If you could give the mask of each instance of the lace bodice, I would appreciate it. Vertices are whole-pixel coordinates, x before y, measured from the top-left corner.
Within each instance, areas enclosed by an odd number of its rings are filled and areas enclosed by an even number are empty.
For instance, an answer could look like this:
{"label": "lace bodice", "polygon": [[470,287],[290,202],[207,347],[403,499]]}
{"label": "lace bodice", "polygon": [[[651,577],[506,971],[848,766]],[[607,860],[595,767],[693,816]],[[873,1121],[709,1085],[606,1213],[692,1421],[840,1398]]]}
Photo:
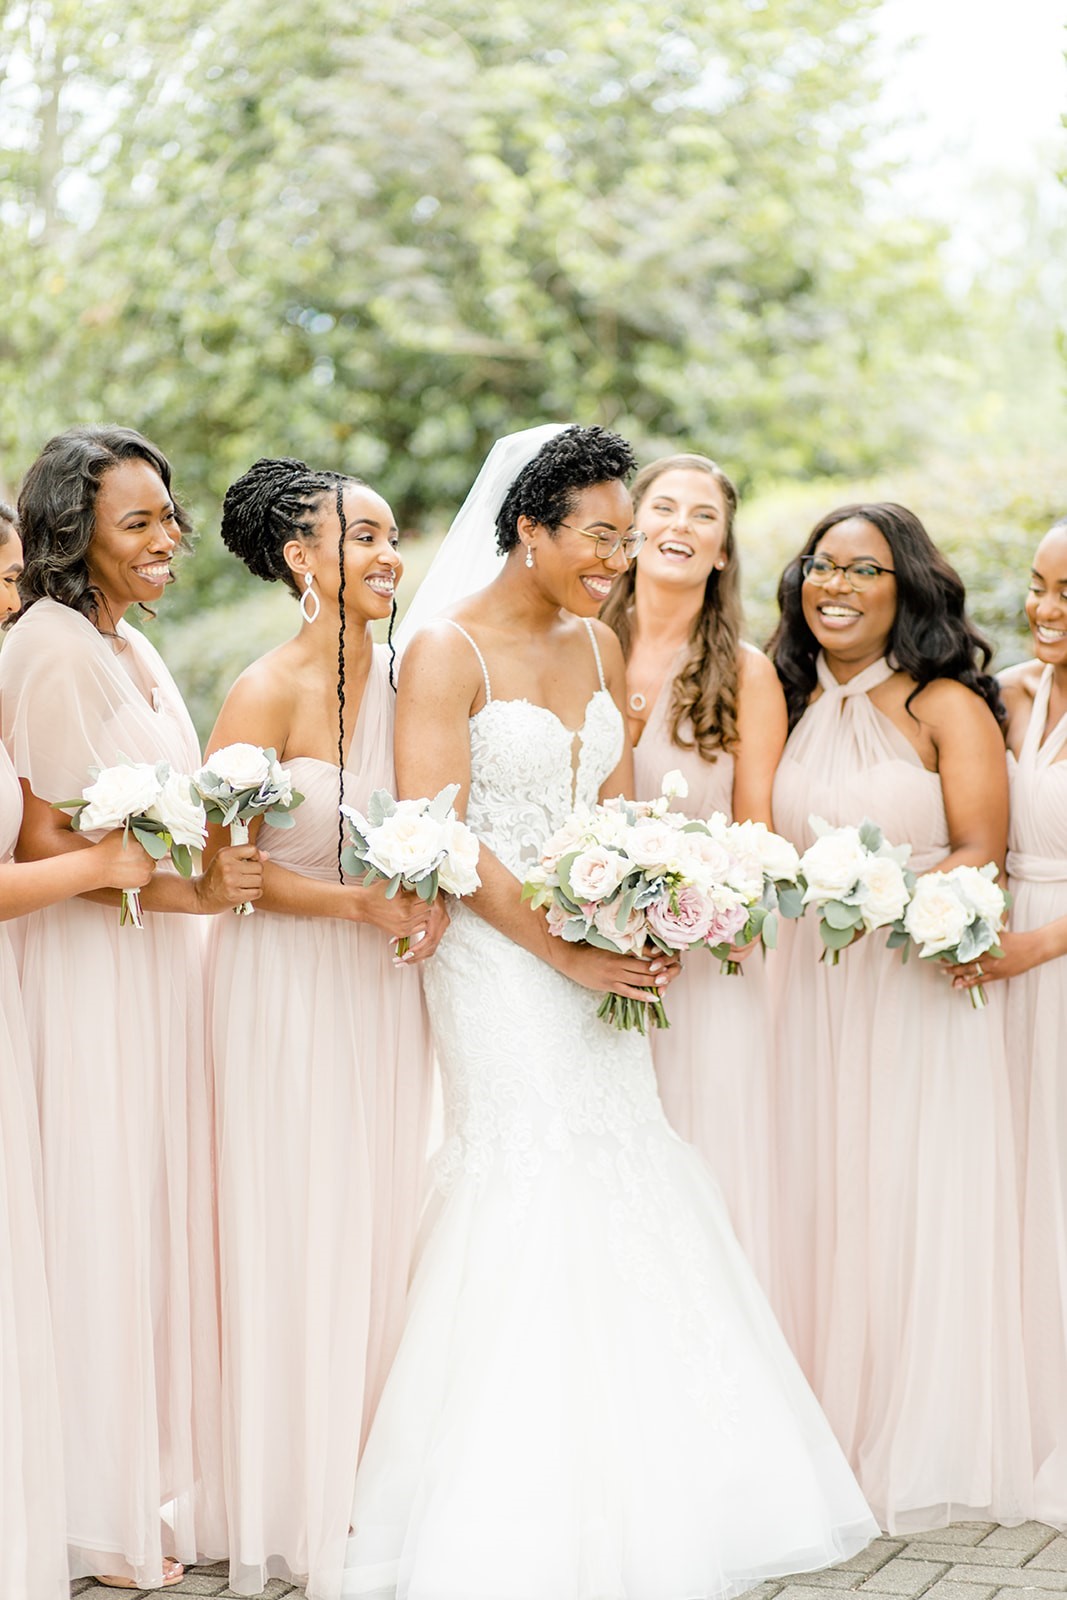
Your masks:
{"label": "lace bodice", "polygon": [[485,661],[471,636],[457,624],[453,624],[469,641],[482,666],[487,703],[471,718],[471,776],[467,815],[468,825],[518,878],[539,855],[543,844],[577,806],[596,804],[601,785],[617,765],[623,746],[623,719],[606,684],[594,631],[587,623],[601,686],[589,700],[581,729],[571,731],[552,710],[525,699],[494,700]]}

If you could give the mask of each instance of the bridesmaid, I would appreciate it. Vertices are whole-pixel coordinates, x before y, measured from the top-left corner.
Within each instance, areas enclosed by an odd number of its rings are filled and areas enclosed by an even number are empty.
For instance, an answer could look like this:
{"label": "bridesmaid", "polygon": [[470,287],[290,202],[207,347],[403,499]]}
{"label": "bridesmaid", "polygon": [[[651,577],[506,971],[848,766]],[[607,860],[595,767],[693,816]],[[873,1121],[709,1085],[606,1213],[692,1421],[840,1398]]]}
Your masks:
{"label": "bridesmaid", "polygon": [[[1024,1181],[1023,1256],[1023,1306],[1036,1473],[1036,1517],[1059,1526],[1067,1520],[1067,1086],[1064,1081],[1064,1042],[1067,1037],[1067,520],[1056,522],[1036,549],[1025,606],[1034,641],[1035,659],[1006,671],[1000,679],[1008,715],[1009,768],[1012,780],[1012,812],[1007,863],[1012,896],[1011,929],[1002,935],[1003,959],[982,957],[984,982],[1007,978],[1006,1040],[1017,1106]],[[969,987],[976,981],[973,964],[954,969],[956,986]]]}
{"label": "bridesmaid", "polygon": [[[688,782],[688,795],[675,808],[703,818],[715,812],[771,824],[771,786],[787,733],[785,700],[773,666],[761,652],[743,642],[739,563],[733,527],[737,492],[724,471],[705,456],[682,454],[656,460],[639,473],[633,485],[636,523],[646,537],[639,557],[617,581],[601,614],[620,637],[627,663],[628,720],[635,751],[636,797],[657,797],[665,772],[680,768]],[[766,976],[759,956],[744,967],[744,981],[724,978],[710,956],[689,960],[670,995],[670,1029],[651,1035],[661,1099],[672,1126],[703,1153],[722,1187],[735,1230],[766,1291],[772,1291],[770,1127]],[[714,1041],[709,1038],[708,1017],[715,1018]]]}
{"label": "bridesmaid", "polygon": [[[45,1248],[64,1439],[70,1575],[102,1574],[110,1586],[149,1588],[180,1581],[183,1560],[222,1555],[217,1318],[211,1193],[209,1104],[203,1048],[202,943],[193,912],[214,912],[259,893],[261,871],[254,848],[246,847],[220,857],[203,877],[188,881],[161,865],[142,891],[145,930],[119,926],[118,895],[111,889],[37,909],[27,920],[22,965],[24,1006],[40,1107]],[[156,651],[124,618],[133,605],[147,608],[163,594],[187,522],[170,491],[170,466],[157,448],[130,429],[75,428],[51,441],[31,468],[18,503],[26,557],[20,587],[24,609],[0,655],[2,733],[21,783],[24,809],[18,857],[80,877],[93,848],[54,804],[79,794],[93,767],[128,759],[162,761],[189,772],[199,763],[195,734],[176,687]]]}
{"label": "bridesmaid", "polygon": [[[882,1526],[895,1532],[937,1527],[961,1519],[1018,1522],[1031,1514],[1032,1480],[1021,1330],[1017,1206],[1007,1071],[998,1016],[973,1010],[935,965],[913,957],[905,966],[877,934],[846,951],[838,967],[818,964],[818,924],[813,917],[790,929],[781,953],[775,1101],[786,1327]],[[874,818],[893,842],[909,842],[916,871],[1004,860],[1008,798],[997,686],[985,671],[990,649],[966,617],[963,585],[912,513],[895,504],[848,505],[823,518],[783,575],[779,589],[781,617],[772,645],[793,726],[774,786],[775,816],[799,849],[812,842],[811,814],[839,825]]]}
{"label": "bridesmaid", "polygon": [[346,803],[364,810],[372,790],[395,791],[390,663],[385,648],[373,646],[371,623],[392,616],[401,567],[396,528],[387,502],[359,480],[292,460],[260,460],[227,491],[221,536],[257,578],[281,582],[299,597],[302,618],[297,634],[256,662],[236,681],[223,707],[208,749],[245,741],[276,749],[305,800],[284,832],[263,825],[258,840],[267,848],[261,905],[253,917],[221,919],[211,963],[222,1267],[224,1448],[232,1589],[257,1595],[272,1576],[305,1581],[315,1600],[331,1600],[339,1591],[361,1435],[365,1433],[399,1337],[422,1186],[432,1062],[418,974],[399,970],[390,945],[402,934],[416,942],[400,968],[431,954],[448,919],[413,896],[346,883],[339,869],[341,776]]}

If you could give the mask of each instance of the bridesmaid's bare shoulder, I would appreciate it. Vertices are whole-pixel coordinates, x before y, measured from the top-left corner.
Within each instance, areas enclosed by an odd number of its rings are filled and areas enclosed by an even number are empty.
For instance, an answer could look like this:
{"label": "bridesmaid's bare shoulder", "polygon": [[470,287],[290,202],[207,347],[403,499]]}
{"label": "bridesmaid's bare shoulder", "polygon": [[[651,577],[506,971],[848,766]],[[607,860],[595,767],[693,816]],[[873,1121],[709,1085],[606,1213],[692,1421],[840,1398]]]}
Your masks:
{"label": "bridesmaid's bare shoulder", "polygon": [[1019,710],[1029,710],[1036,695],[1043,669],[1042,663],[1034,658],[1005,668],[997,675],[1002,697],[1010,715]]}
{"label": "bridesmaid's bare shoulder", "polygon": [[776,668],[766,654],[750,643],[742,641],[738,654],[738,702],[742,716],[760,718],[769,715],[785,714],[785,696]]}

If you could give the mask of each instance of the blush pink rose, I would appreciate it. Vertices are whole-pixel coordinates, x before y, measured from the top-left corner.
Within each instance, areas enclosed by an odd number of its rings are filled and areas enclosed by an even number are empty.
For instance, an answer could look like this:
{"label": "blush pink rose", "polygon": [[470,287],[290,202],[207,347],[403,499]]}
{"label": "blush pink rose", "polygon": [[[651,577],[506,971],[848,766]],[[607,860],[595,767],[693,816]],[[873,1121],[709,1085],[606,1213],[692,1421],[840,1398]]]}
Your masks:
{"label": "blush pink rose", "polygon": [[748,913],[745,905],[736,905],[715,909],[709,923],[708,941],[710,945],[732,944],[736,935],[741,931],[747,921]]}
{"label": "blush pink rose", "polygon": [[665,897],[649,906],[645,912],[650,933],[672,949],[683,950],[706,939],[715,917],[715,908],[700,891],[692,887],[683,887],[677,891],[676,900],[677,909],[672,909],[669,899]]}

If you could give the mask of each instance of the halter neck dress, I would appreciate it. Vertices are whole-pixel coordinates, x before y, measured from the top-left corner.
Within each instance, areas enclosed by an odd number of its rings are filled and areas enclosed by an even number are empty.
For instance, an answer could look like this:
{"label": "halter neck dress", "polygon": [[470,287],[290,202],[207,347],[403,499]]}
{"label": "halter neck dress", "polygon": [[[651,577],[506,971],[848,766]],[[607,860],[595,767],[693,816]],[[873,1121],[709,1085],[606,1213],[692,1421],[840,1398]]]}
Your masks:
{"label": "halter neck dress", "polygon": [[[398,1342],[422,1195],[433,1058],[417,969],[394,969],[388,937],[370,924],[257,910],[249,917],[221,916],[214,931],[211,1015],[216,1088],[223,1345],[223,1421],[232,1590],[257,1595],[272,1578],[305,1580],[312,1600],[332,1600],[339,1590],[360,1446]],[[257,841],[277,865],[310,878],[336,883],[339,791],[336,765],[299,755],[283,763],[304,799],[289,830],[264,826]],[[376,647],[345,763],[345,802],[364,811],[374,789],[393,791],[393,698],[385,649]]]}
{"label": "halter neck dress", "polygon": [[[13,1600],[69,1600],[64,1517],[62,1447],[41,1227],[40,1158],[32,1066],[9,923],[0,922],[0,1420],[0,1594]],[[6,749],[0,744],[0,862],[10,862],[21,823],[23,794]]]}
{"label": "halter neck dress", "polygon": [[[1035,1516],[1060,1526],[1067,1522],[1067,1071],[1067,956],[1061,956],[1013,978],[1007,983],[1006,1042],[1016,1095],[1024,1177],[1023,1250],[1023,1306],[1037,1485]],[[1012,898],[1011,926],[1023,932],[1067,916],[1067,714],[1052,727],[1047,726],[1054,667],[1045,665],[1018,760],[1010,757],[1012,813],[1007,864]]]}
{"label": "halter neck dress", "polygon": [[[719,962],[702,951],[689,956],[681,975],[672,985],[666,1002],[671,1028],[652,1032],[651,1045],[661,1100],[672,1127],[701,1152],[721,1187],[737,1236],[766,1292],[773,1293],[770,1077],[767,961],[758,950],[745,961],[742,977],[722,975]],[[684,648],[672,664],[634,752],[636,799],[657,798],[666,772],[680,769],[689,785],[687,797],[672,802],[672,809],[700,819],[720,811],[732,820],[734,755],[721,749],[713,762],[704,759],[696,748],[683,749],[672,740],[669,727],[672,689],[689,647]],[[681,728],[682,736],[692,738],[691,724]]]}
{"label": "halter neck dress", "polygon": [[[885,934],[870,934],[842,954],[839,966],[820,964],[817,922],[813,915],[785,929],[778,976],[775,1105],[782,1305],[787,1330],[882,1526],[894,1532],[930,1528],[961,1519],[1015,1522],[1031,1514],[1032,1486],[1021,1329],[1017,1198],[1007,1068],[995,994],[986,1012],[975,1011],[932,964],[885,950]],[[813,841],[812,814],[836,825],[876,821],[891,842],[912,844],[912,868],[933,869],[949,852],[949,835],[940,780],[869,696],[894,670],[882,659],[841,685],[819,657],[820,691],[790,735],[774,786],[777,826],[802,850]]]}

